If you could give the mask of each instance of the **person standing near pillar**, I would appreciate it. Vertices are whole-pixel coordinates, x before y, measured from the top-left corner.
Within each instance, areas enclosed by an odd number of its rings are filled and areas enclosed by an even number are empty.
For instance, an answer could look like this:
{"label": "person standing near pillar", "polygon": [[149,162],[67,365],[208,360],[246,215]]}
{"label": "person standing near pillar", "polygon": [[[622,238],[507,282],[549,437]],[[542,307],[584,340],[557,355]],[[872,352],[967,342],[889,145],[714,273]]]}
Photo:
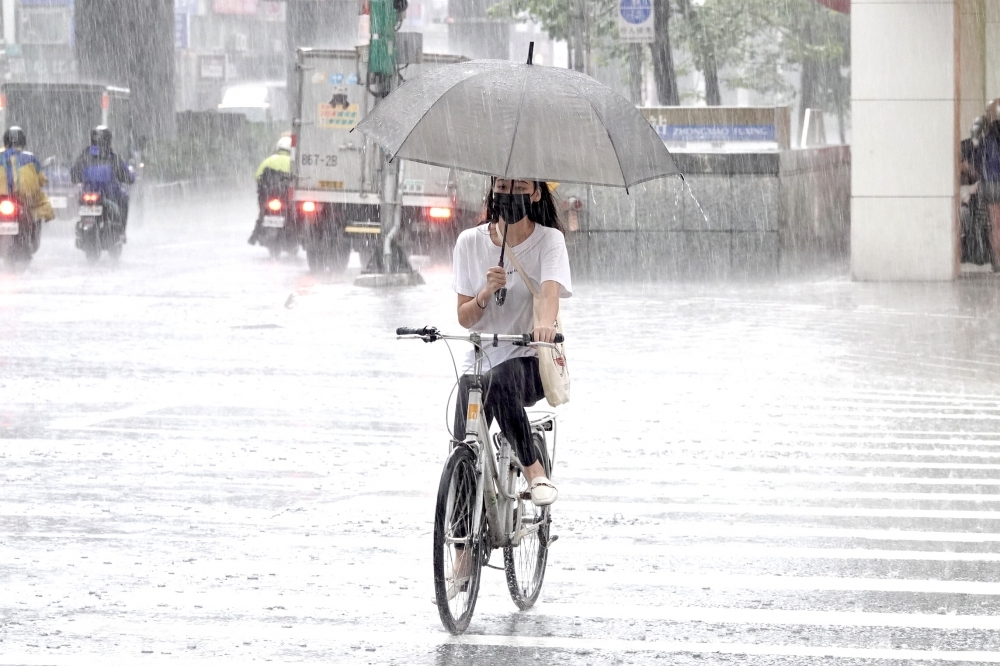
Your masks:
{"label": "person standing near pillar", "polygon": [[987,208],[990,220],[990,229],[991,261],[994,272],[1000,272],[1000,98],[994,100],[987,106],[981,140],[974,150],[974,162],[979,178],[978,192]]}

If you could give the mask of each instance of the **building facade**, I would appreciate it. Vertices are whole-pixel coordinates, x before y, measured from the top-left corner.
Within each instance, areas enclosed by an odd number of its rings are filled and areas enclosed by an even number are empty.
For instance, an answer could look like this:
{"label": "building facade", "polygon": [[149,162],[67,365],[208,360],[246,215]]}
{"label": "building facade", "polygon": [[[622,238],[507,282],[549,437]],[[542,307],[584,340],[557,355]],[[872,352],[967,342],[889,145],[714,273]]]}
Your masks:
{"label": "building facade", "polygon": [[851,7],[852,79],[852,150],[851,271],[856,280],[950,280],[959,276],[959,145],[989,100],[1000,96],[1000,0],[853,0]]}

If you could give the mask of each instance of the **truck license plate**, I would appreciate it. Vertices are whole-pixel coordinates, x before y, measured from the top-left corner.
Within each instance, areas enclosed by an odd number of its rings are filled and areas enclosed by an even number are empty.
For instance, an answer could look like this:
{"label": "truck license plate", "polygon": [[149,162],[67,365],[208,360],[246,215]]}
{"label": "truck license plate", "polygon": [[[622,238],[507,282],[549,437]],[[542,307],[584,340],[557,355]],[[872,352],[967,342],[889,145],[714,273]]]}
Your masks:
{"label": "truck license plate", "polygon": [[79,209],[79,213],[81,217],[100,217],[103,213],[103,206],[99,205],[81,205]]}
{"label": "truck license plate", "polygon": [[11,222],[0,222],[0,235],[17,235],[19,230],[19,225],[17,221]]}
{"label": "truck license plate", "polygon": [[263,226],[267,228],[283,228],[285,225],[285,220],[284,216],[265,216],[263,219]]}

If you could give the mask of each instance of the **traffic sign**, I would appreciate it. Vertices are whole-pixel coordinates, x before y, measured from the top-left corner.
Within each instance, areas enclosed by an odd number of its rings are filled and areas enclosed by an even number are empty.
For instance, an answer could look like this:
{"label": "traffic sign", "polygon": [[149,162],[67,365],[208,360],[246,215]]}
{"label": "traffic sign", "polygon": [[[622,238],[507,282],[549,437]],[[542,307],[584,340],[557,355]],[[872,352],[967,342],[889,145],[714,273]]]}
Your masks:
{"label": "traffic sign", "polygon": [[620,40],[627,43],[650,43],[655,41],[654,9],[652,4],[653,0],[619,0],[618,9],[618,24]]}

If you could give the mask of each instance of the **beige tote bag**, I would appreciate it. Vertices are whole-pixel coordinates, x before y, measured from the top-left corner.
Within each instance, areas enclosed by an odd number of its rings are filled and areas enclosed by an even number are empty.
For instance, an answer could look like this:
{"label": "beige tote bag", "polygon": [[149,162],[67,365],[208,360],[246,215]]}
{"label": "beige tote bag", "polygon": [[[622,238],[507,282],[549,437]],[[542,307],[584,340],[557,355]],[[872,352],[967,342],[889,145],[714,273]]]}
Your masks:
{"label": "beige tote bag", "polygon": [[[539,369],[546,401],[553,407],[569,402],[570,396],[570,380],[564,343],[558,343],[551,347],[536,347],[539,361]],[[507,256],[511,261],[533,296],[534,326],[548,325],[544,322],[539,322],[539,317],[541,295],[523,269],[513,252],[508,252]],[[565,335],[561,322],[561,318],[557,316],[553,326],[558,333]]]}

